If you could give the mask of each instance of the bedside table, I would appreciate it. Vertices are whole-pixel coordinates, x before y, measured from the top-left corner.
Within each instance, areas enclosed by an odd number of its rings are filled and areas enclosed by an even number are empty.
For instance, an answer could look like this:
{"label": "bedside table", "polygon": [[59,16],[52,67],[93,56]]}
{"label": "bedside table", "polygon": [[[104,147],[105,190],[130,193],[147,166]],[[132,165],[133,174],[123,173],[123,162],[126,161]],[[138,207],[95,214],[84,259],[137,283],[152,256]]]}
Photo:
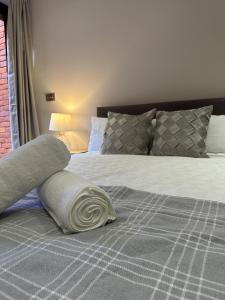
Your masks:
{"label": "bedside table", "polygon": [[77,150],[71,149],[70,152],[71,155],[76,154],[86,153],[87,151],[87,149],[83,149]]}

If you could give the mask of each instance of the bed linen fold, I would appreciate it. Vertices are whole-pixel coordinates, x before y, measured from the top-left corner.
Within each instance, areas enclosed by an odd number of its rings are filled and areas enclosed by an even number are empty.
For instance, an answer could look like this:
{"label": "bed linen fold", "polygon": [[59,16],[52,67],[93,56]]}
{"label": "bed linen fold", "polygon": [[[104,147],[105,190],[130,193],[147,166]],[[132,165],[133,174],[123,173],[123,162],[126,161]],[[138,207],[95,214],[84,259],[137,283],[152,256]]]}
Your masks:
{"label": "bed linen fold", "polygon": [[104,190],[84,179],[68,171],[63,170],[55,174],[45,181],[38,189],[39,196],[44,207],[62,230],[65,233],[73,233],[91,230],[102,226],[109,222],[116,220],[116,215],[108,195]]}

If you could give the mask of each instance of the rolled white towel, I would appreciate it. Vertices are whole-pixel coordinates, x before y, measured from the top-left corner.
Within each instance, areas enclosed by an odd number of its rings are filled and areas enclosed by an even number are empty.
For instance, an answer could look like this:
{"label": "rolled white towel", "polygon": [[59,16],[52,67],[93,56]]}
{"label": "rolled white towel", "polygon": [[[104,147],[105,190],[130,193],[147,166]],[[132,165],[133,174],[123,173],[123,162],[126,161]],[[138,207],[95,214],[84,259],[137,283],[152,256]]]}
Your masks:
{"label": "rolled white towel", "polygon": [[6,156],[0,159],[0,213],[5,209],[21,198],[27,193],[44,182],[49,177],[55,173],[63,169],[67,166],[70,159],[70,153],[62,141],[51,135],[43,135],[20,147]]}
{"label": "rolled white towel", "polygon": [[42,203],[44,207],[62,230],[65,233],[73,233],[86,231],[94,229],[104,225],[108,222],[110,222],[116,219],[116,215],[108,195],[105,191],[73,173],[64,170],[55,174],[48,179],[39,187],[38,192]]}

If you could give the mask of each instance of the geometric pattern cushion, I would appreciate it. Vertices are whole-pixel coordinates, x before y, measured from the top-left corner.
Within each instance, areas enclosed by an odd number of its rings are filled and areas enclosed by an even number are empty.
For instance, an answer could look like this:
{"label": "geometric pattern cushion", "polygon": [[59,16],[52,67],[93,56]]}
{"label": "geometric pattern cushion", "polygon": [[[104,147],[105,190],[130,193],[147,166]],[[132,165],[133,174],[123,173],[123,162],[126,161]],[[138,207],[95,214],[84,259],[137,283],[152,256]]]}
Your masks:
{"label": "geometric pattern cushion", "polygon": [[152,119],[154,118],[156,110],[154,109],[150,111],[140,115],[131,115],[108,112],[108,119],[104,135],[104,138],[101,150],[101,154],[126,154],[145,155],[149,154],[149,146],[152,140],[153,135],[152,130]]}
{"label": "geometric pattern cushion", "polygon": [[206,154],[206,145],[205,143],[207,135],[208,126],[213,108],[213,106],[208,106],[197,109],[176,111],[171,112],[163,111],[158,111],[156,115],[156,123],[155,134],[154,138],[153,145],[151,152],[152,155],[175,156],[200,157],[208,157]]}

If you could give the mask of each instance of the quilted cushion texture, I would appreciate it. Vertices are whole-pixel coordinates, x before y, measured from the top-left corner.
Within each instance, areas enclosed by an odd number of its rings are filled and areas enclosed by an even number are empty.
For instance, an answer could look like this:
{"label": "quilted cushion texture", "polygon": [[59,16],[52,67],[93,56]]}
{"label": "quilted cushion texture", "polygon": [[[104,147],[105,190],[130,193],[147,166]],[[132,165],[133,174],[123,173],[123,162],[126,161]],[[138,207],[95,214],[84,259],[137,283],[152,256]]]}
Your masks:
{"label": "quilted cushion texture", "polygon": [[206,146],[205,142],[206,140],[209,121],[213,110],[213,106],[208,106],[197,109],[176,111],[170,112],[162,111],[158,111],[156,115],[156,122],[155,135],[152,149],[151,154],[160,156],[176,156],[199,157],[207,157],[206,152]]}
{"label": "quilted cushion texture", "polygon": [[108,112],[108,120],[105,131],[103,143],[101,151],[102,154],[124,154],[147,155],[149,152],[149,147],[151,140],[153,136],[152,129],[152,120],[155,115],[156,110],[154,109],[150,111],[140,115],[131,115]]}

